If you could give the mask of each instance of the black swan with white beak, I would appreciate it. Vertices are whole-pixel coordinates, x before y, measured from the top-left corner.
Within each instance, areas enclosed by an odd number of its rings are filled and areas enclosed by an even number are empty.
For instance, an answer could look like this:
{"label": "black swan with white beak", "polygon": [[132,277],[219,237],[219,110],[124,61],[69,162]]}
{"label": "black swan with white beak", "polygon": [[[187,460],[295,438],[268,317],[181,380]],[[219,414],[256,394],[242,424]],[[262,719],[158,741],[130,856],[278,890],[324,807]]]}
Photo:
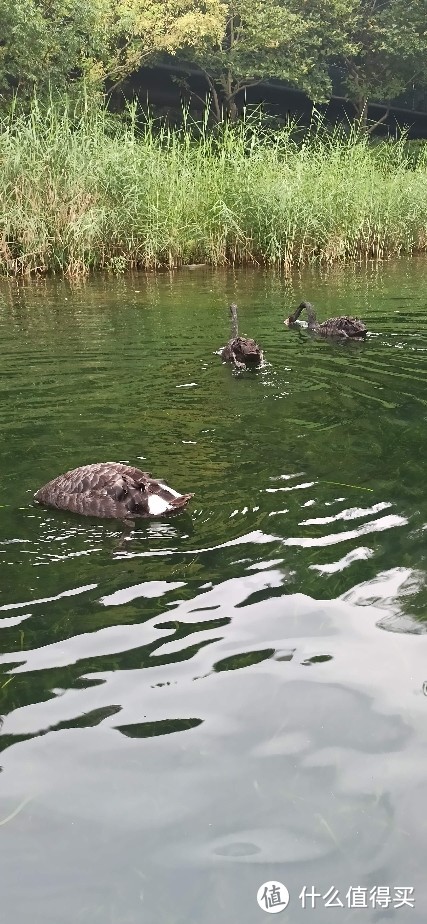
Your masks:
{"label": "black swan with white beak", "polygon": [[308,321],[308,329],[324,337],[333,337],[359,339],[364,339],[367,334],[367,328],[359,318],[350,316],[342,316],[328,319],[319,323],[316,318],[315,312],[313,306],[310,302],[303,301],[294,312],[284,322],[287,326],[292,326],[297,320],[302,311],[306,310]]}

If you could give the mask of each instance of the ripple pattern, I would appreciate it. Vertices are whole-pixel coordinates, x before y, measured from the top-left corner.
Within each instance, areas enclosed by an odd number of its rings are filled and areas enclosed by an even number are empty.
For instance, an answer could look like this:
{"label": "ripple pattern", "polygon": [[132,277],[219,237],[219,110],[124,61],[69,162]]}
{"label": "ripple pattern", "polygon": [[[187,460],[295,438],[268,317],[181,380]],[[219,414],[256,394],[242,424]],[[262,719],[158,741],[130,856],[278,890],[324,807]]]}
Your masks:
{"label": "ripple pattern", "polygon": [[[190,274],[85,282],[80,287],[47,280],[0,291],[2,354],[0,420],[4,435],[0,485],[0,758],[1,762],[0,831],[4,915],[16,924],[73,924],[102,921],[155,924],[214,924],[223,918],[257,924],[256,888],[282,871],[293,900],[295,924],[306,919],[297,898],[304,883],[339,887],[407,882],[416,889],[419,914],[425,919],[422,817],[425,810],[426,645],[425,484],[427,373],[427,324],[423,292],[424,266],[402,262],[399,268],[343,270],[343,276],[322,277],[311,270],[294,282],[247,271],[215,273],[203,268]],[[116,458],[142,467],[195,496],[187,512],[172,519],[142,522],[125,535],[121,526],[31,506],[32,493],[56,474],[86,462]],[[301,285],[326,314],[359,313],[370,327],[366,343],[339,344],[284,328],[285,305],[296,303]],[[216,350],[228,339],[227,302],[238,300],[241,328],[262,343],[267,361],[262,370],[241,374],[222,364]],[[365,924],[379,922],[378,909],[365,908]]]}

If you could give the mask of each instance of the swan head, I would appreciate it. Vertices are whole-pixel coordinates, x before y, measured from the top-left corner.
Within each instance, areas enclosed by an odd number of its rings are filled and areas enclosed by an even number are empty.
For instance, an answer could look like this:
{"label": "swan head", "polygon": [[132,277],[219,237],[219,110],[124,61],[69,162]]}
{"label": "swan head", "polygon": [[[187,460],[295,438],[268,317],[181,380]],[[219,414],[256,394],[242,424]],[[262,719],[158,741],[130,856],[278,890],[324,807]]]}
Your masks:
{"label": "swan head", "polygon": [[302,301],[293,313],[283,321],[286,326],[291,326],[296,323],[299,316],[304,309],[306,310],[310,321],[315,319],[314,309],[312,304],[307,301]]}
{"label": "swan head", "polygon": [[191,493],[181,494],[160,481],[150,478],[145,483],[138,486],[138,492],[133,495],[132,499],[131,512],[135,515],[151,517],[158,517],[167,516],[183,509],[194,495]]}

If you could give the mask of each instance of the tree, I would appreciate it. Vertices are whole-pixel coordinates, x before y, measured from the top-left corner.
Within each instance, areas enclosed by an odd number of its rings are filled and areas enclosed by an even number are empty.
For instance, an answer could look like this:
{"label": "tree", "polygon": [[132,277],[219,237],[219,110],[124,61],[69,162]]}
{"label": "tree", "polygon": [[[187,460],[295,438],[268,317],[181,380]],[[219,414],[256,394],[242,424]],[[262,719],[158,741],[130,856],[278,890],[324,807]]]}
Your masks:
{"label": "tree", "polygon": [[427,54],[427,0],[349,0],[345,21],[349,50],[341,56],[340,61],[344,68],[344,82],[348,97],[354,105],[356,117],[362,128],[371,131],[387,117],[388,111],[374,124],[367,127],[367,113],[369,100],[389,101],[399,95],[413,82],[426,82],[427,74],[426,64]]}
{"label": "tree", "polygon": [[151,63],[162,53],[174,54],[177,49],[183,46],[198,47],[206,43],[214,43],[219,40],[224,18],[224,4],[219,0],[151,0],[98,0],[103,7],[102,16],[104,37],[103,78],[113,82],[112,89],[145,64]]}
{"label": "tree", "polygon": [[107,82],[119,83],[142,65],[151,61],[161,52],[173,53],[183,43],[197,44],[218,41],[224,16],[223,4],[218,0],[117,0],[17,0],[13,6],[9,0],[0,0],[0,94],[7,98],[17,89],[23,96],[31,94],[36,87],[41,92],[49,85],[59,88],[82,78],[101,86]]}
{"label": "tree", "polygon": [[10,0],[0,0],[0,96],[6,99],[17,90],[23,96],[31,94],[36,87],[43,88],[49,85],[60,87],[73,76],[81,76],[87,64],[99,54],[98,35],[98,10],[91,0],[18,0],[12,5]]}
{"label": "tree", "polygon": [[306,91],[312,99],[321,100],[328,98],[331,88],[328,63],[331,56],[349,50],[341,23],[349,0],[229,0],[219,5],[217,12],[218,34],[195,37],[184,35],[177,52],[179,56],[196,65],[204,76],[211,95],[216,116],[220,120],[223,106],[232,120],[237,115],[236,96],[243,90],[267,78],[280,78]]}

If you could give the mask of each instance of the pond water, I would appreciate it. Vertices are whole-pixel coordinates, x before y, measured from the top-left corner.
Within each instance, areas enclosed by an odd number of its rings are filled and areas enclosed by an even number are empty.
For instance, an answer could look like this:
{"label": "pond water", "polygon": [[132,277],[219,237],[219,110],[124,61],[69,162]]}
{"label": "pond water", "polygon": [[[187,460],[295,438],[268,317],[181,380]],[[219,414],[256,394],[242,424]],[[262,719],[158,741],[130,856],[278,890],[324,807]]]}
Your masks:
{"label": "pond water", "polygon": [[[0,595],[0,857],[3,919],[13,924],[141,924],[255,924],[266,918],[255,897],[263,882],[278,880],[289,889],[290,903],[282,918],[289,921],[425,922],[427,911],[424,861],[427,745],[427,600],[425,576],[427,413],[426,261],[416,259],[377,267],[308,271],[291,279],[261,271],[182,270],[179,274],[96,279],[74,285],[54,280],[0,285],[1,388]],[[187,512],[169,520],[143,521],[122,541],[118,522],[93,520],[32,506],[32,493],[50,478],[75,466],[97,460],[130,461],[194,497]],[[371,332],[365,343],[335,343],[285,328],[281,321],[304,296],[319,306],[319,319],[341,313],[359,313]],[[266,366],[257,372],[234,373],[215,352],[229,338],[228,302],[239,302],[241,331],[257,338],[265,349]]]}

